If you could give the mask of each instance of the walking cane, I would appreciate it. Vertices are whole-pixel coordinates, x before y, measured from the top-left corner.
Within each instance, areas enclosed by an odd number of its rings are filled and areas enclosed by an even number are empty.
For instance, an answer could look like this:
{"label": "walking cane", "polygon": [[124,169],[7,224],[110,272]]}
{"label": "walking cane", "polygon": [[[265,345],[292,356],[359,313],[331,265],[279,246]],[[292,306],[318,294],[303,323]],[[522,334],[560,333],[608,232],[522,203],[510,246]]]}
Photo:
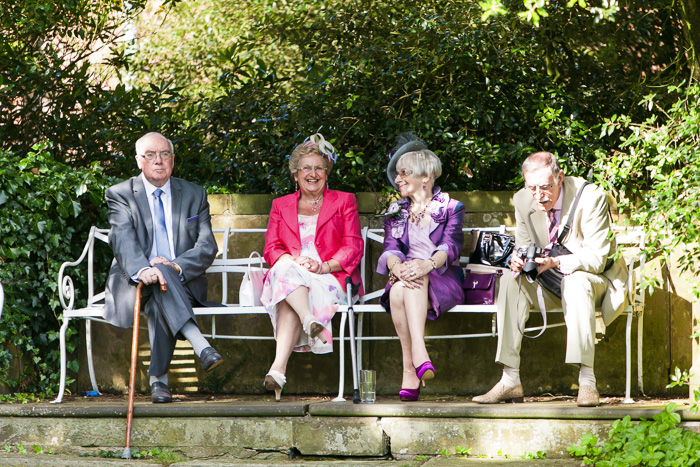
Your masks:
{"label": "walking cane", "polygon": [[[134,404],[135,382],[137,366],[138,348],[141,293],[143,283],[139,282],[137,286],[135,299],[132,341],[132,350],[130,372],[127,417],[126,436],[125,447],[121,456],[124,459],[132,459],[130,446]],[[160,287],[161,292],[165,292],[167,288],[165,284],[161,284]]]}

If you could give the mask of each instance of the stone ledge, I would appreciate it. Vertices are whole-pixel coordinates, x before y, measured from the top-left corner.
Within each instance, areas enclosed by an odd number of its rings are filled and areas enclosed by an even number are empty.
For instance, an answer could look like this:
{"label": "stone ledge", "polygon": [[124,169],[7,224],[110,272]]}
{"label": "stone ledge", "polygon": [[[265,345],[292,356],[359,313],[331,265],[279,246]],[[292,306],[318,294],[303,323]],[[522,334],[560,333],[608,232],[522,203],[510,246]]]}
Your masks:
{"label": "stone ledge", "polygon": [[[664,409],[664,405],[653,406],[617,405],[604,405],[594,408],[579,408],[574,403],[548,402],[531,402],[520,404],[507,404],[481,405],[470,402],[442,404],[431,402],[402,403],[396,402],[368,404],[336,403],[309,403],[308,411],[311,416],[346,417],[399,417],[422,418],[463,418],[486,419],[547,419],[570,420],[616,420],[628,415],[634,420],[638,420],[642,417],[650,419]],[[677,410],[684,421],[700,421],[700,415],[693,414],[685,410]]]}

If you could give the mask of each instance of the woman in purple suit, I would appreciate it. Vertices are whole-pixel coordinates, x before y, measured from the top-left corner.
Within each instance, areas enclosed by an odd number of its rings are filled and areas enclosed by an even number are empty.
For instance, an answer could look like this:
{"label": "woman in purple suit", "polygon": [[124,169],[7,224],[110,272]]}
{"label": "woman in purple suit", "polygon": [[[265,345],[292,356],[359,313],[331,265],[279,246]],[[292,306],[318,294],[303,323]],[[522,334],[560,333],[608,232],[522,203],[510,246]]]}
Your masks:
{"label": "woman in purple suit", "polygon": [[440,160],[422,141],[410,135],[402,136],[391,156],[387,171],[390,182],[401,193],[401,199],[390,206],[384,221],[385,234],[383,252],[378,262],[377,272],[390,275],[381,302],[391,316],[401,343],[403,362],[403,377],[399,396],[402,401],[415,401],[419,398],[420,384],[434,377],[435,370],[425,346],[424,335],[426,317],[434,321],[456,305],[464,302],[462,286],[463,274],[459,261],[463,240],[462,224],[465,207],[433,184],[442,172]]}

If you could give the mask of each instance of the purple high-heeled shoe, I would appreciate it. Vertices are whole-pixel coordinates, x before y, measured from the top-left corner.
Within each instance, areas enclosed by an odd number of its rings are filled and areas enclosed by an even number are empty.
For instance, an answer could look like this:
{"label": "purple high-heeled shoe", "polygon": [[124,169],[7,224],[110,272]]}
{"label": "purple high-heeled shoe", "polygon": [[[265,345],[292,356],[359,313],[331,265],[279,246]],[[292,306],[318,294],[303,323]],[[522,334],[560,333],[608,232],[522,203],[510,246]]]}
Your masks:
{"label": "purple high-heeled shoe", "polygon": [[408,389],[402,388],[399,393],[400,401],[418,401],[420,392],[420,386],[415,389]]}
{"label": "purple high-heeled shoe", "polygon": [[435,374],[435,368],[429,360],[419,366],[415,368],[416,372],[416,376],[420,379],[424,387],[425,385],[425,380],[433,379]]}

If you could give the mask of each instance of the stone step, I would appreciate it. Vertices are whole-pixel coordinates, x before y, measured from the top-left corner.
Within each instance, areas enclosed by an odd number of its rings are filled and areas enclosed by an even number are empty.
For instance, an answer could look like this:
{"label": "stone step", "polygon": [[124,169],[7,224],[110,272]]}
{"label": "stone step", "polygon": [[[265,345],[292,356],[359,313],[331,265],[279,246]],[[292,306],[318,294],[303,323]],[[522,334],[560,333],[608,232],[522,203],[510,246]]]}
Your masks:
{"label": "stone step", "polygon": [[[315,399],[286,400],[278,403],[253,398],[222,401],[216,400],[181,401],[170,404],[152,404],[147,397],[140,396],[135,406],[131,445],[138,450],[158,449],[180,453],[194,462],[215,461],[212,456],[289,465],[293,457],[322,461],[326,457],[357,458],[354,465],[364,459],[377,463],[397,459],[406,462],[430,459],[431,466],[449,466],[463,448],[471,448],[471,459],[458,458],[461,466],[465,460],[484,463],[475,465],[523,465],[514,462],[528,453],[546,452],[547,459],[570,460],[566,447],[579,442],[583,433],[593,433],[601,440],[606,439],[613,422],[628,415],[637,420],[641,417],[650,418],[664,409],[664,403],[627,405],[609,401],[598,408],[580,408],[570,401],[529,402],[521,404],[480,405],[469,402],[422,401],[415,403],[403,403],[393,400],[372,404],[357,404]],[[0,405],[0,447],[7,445],[14,455],[20,444],[30,451],[33,446],[71,456],[121,451],[125,441],[126,398],[69,398],[60,406],[46,403]],[[698,417],[680,409],[684,424],[697,426]],[[529,465],[571,465],[548,463],[528,458]],[[474,459],[478,454],[488,459]]]}
{"label": "stone step", "polygon": [[[211,459],[185,460],[168,464],[173,467],[307,467],[311,465],[316,467],[471,467],[577,467],[581,464],[577,460],[551,459],[475,459],[435,457],[426,461],[422,460],[407,461],[403,460],[358,460],[336,459],[314,460],[250,460],[226,457]],[[159,465],[152,460],[133,460],[90,458],[64,455],[34,454],[6,454],[0,454],[0,465],[7,467],[21,466],[26,467],[44,467],[48,465],[55,467],[145,467]]]}

